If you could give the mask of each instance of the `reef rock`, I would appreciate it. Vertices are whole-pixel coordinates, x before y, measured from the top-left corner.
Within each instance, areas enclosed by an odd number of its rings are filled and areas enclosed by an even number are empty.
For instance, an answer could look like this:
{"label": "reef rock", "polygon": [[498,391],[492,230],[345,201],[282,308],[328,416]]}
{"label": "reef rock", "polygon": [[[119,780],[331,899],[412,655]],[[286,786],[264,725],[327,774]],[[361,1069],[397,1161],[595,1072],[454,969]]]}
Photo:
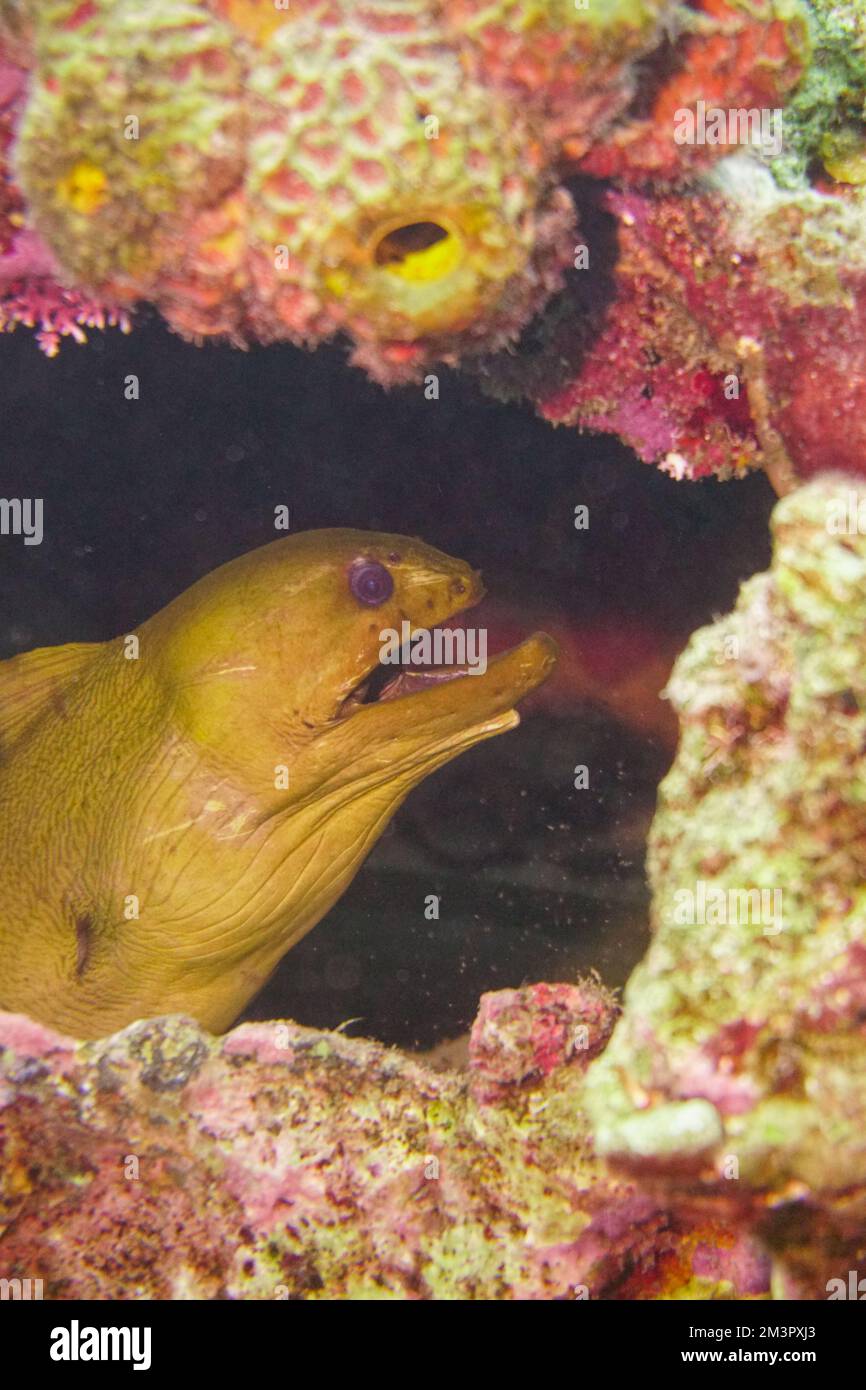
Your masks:
{"label": "reef rock", "polygon": [[[618,254],[605,275],[572,290],[572,310],[560,304],[535,331],[531,354],[486,362],[481,370],[492,394],[526,394],[551,422],[617,434],[644,459],[677,478],[732,477],[763,464],[781,493],[797,480],[834,468],[862,474],[866,448],[866,200],[863,190],[781,190],[769,170],[742,154],[722,162],[703,188],[689,195],[608,192],[601,205],[612,221],[602,234],[616,239]],[[590,250],[590,265],[603,266],[606,253]]]}
{"label": "reef rock", "polygon": [[768,1263],[749,1235],[723,1226],[711,1216],[688,1218],[670,1213],[628,1179],[608,1179],[594,1157],[579,1097],[585,1063],[603,1046],[617,1012],[610,996],[595,983],[537,987],[486,996],[472,1036],[469,1073],[441,1072],[374,1043],[279,1023],[247,1025],[216,1039],[181,1017],[143,1022],[99,1043],[76,1044],[18,1016],[0,1015],[0,1278],[41,1278],[46,1298],[452,1298],[722,1297],[758,1294],[767,1289]]}
{"label": "reef rock", "polygon": [[[558,290],[583,251],[582,234],[565,180],[576,171],[631,187],[685,178],[713,164],[726,150],[716,142],[676,143],[676,113],[717,96],[736,108],[785,103],[809,68],[816,19],[806,0],[696,0],[692,9],[668,0],[611,0],[579,8],[567,0],[372,0],[362,7],[336,0],[318,0],[286,10],[253,0],[153,0],[144,8],[130,0],[0,0],[0,327],[47,322],[46,347],[105,307],[116,318],[142,299],[156,304],[173,327],[194,340],[216,336],[238,343],[287,341],[311,347],[340,331],[354,341],[354,360],[383,384],[420,379],[437,360],[453,364],[508,347]],[[51,316],[50,290],[36,274],[14,279],[16,259],[3,264],[22,227],[40,239],[61,284],[84,299]]]}
{"label": "reef rock", "polygon": [[624,1014],[605,1053],[589,1073],[585,1098],[599,1150],[617,1170],[649,1181],[678,1202],[697,1195],[747,1216],[779,1255],[786,1288],[824,1290],[830,1278],[847,1278],[866,1237],[866,689],[866,492],[842,477],[824,477],[790,495],[775,508],[773,567],[744,585],[734,613],[696,634],[676,666],[668,690],[681,718],[681,740],[675,763],[663,784],[649,845],[653,942],[626,988]]}
{"label": "reef rock", "polygon": [[834,474],[786,496],[775,509],[773,567],[745,583],[733,614],[694,635],[669,684],[682,733],[650,836],[653,942],[626,989],[623,1011],[596,980],[487,994],[471,1034],[467,1072],[446,1071],[377,1044],[282,1022],[245,1025],[218,1039],[180,1017],[141,1022],[106,1040],[76,1044],[18,1016],[0,1016],[0,1278],[41,1278],[48,1297],[403,1298],[699,1298],[764,1296],[770,1287],[782,1297],[821,1298],[850,1283],[866,1240],[866,491]]}
{"label": "reef rock", "polygon": [[498,354],[480,367],[491,394],[528,397],[554,423],[617,434],[643,458],[677,478],[732,477],[763,465],[781,493],[797,480],[834,468],[863,473],[866,409],[866,20],[861,0],[814,0],[757,7],[738,0],[702,0],[680,40],[679,61],[655,89],[650,82],[646,110],[619,123],[577,161],[579,172],[611,184],[587,183],[578,202],[585,247],[565,290],[525,336],[515,355]]}
{"label": "reef rock", "polygon": [[670,0],[625,0],[583,13],[564,0],[542,7],[513,0],[491,4],[328,0],[277,8],[256,0],[153,0],[144,7],[132,0],[5,0],[0,6],[1,111],[9,128],[7,181],[21,191],[28,223],[52,249],[65,282],[126,306],[148,299],[188,338],[220,335],[236,343],[286,341],[313,346],[341,330],[354,339],[356,360],[385,384],[420,375],[425,363],[506,344],[559,286],[574,242],[574,209],[554,167],[567,131],[607,128],[632,95],[631,64],[657,41]]}

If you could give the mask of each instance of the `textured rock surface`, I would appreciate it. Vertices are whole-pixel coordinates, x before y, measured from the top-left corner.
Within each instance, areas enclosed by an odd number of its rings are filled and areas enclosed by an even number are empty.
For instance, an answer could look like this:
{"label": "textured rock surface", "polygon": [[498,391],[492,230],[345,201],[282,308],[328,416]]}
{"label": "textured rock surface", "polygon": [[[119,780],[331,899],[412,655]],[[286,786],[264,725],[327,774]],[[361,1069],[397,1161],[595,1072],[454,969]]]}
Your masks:
{"label": "textured rock surface", "polygon": [[9,179],[23,191],[28,219],[53,250],[70,282],[126,304],[148,298],[186,337],[224,336],[236,343],[287,340],[310,346],[342,330],[356,342],[356,360],[384,383],[420,376],[424,363],[507,343],[560,284],[575,241],[573,207],[554,167],[568,131],[607,127],[631,97],[630,64],[656,41],[671,0],[626,0],[583,15],[564,0],[543,7],[506,0],[497,4],[322,0],[280,9],[251,0],[176,0],[13,3],[0,6],[9,68],[15,59],[23,88],[8,116],[15,135],[9,154]]}
{"label": "textured rock surface", "polygon": [[866,895],[863,848],[866,818],[866,493],[841,477],[826,477],[792,494],[775,508],[773,568],[744,585],[734,614],[697,633],[676,667],[668,690],[681,719],[681,742],[673,768],[663,783],[650,841],[654,943],[628,984],[623,1017],[605,1054],[588,1075],[587,1100],[599,1149],[621,1169],[665,1182],[679,1197],[691,1190],[734,1202],[748,1196],[756,1220],[794,1268],[820,1285],[824,1275],[845,1277],[841,1251],[862,1246],[866,1214]]}
{"label": "textured rock surface", "polygon": [[[693,31],[681,38],[682,63],[659,85],[642,116],[619,124],[578,160],[579,172],[615,183],[608,191],[593,183],[578,202],[586,260],[565,291],[527,334],[516,355],[499,354],[480,368],[492,395],[524,394],[554,423],[617,434],[643,458],[677,478],[730,477],[764,465],[780,492],[799,479],[835,467],[862,474],[866,447],[866,355],[863,326],[866,309],[866,20],[861,0],[812,0],[807,9],[784,2],[758,7],[735,0],[702,0]],[[678,145],[673,133],[683,114],[697,111],[765,121],[765,151],[740,144],[706,138]]]}
{"label": "textured rock surface", "polygon": [[[831,466],[862,472],[866,391],[866,33],[861,0],[692,0],[611,0],[576,11],[568,0],[375,0],[363,7],[321,0],[282,13],[248,0],[155,0],[143,10],[129,0],[5,0],[0,6],[0,329],[33,326],[47,352],[108,322],[126,328],[134,303],[148,299],[186,337],[315,345],[340,332],[354,341],[353,360],[384,385],[420,380],[439,361],[476,367],[493,395],[526,397],[552,422],[619,435],[643,458],[679,478],[730,477],[764,465],[779,489]],[[682,116],[732,113],[744,126],[680,141]]]}
{"label": "textured rock surface", "polygon": [[706,1217],[672,1216],[627,1179],[609,1181],[594,1159],[579,1099],[584,1062],[603,1045],[616,1011],[600,986],[578,986],[542,986],[485,997],[473,1035],[469,1075],[440,1073],[376,1044],[280,1023],[245,1025],[219,1040],[178,1018],[141,1023],[103,1042],[78,1046],[14,1015],[0,1016],[0,1124],[2,1200],[0,1276],[42,1278],[49,1298],[552,1298],[752,1295],[767,1289],[767,1263],[750,1238]]}
{"label": "textured rock surface", "polygon": [[494,356],[479,367],[488,391],[502,397],[528,396],[551,422],[612,433],[629,443],[641,458],[677,478],[732,477],[763,464],[781,491],[792,481],[834,468],[862,474],[866,445],[866,197],[862,189],[785,191],[775,184],[769,171],[745,156],[735,156],[717,167],[712,184],[690,193],[607,192],[599,201],[592,222],[582,211],[582,226],[591,230],[588,268],[535,328],[516,357]]}

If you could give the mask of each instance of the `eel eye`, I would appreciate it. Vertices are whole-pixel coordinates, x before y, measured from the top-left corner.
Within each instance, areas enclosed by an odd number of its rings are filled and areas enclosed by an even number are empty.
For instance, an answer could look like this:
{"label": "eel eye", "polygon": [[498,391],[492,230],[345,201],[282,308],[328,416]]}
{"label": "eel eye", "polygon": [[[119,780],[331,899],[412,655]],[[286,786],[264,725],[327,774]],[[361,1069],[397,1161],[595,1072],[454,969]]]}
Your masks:
{"label": "eel eye", "polygon": [[384,603],[392,595],[394,586],[393,577],[386,567],[374,560],[358,560],[352,566],[349,573],[349,587],[354,597],[365,606],[376,607]]}

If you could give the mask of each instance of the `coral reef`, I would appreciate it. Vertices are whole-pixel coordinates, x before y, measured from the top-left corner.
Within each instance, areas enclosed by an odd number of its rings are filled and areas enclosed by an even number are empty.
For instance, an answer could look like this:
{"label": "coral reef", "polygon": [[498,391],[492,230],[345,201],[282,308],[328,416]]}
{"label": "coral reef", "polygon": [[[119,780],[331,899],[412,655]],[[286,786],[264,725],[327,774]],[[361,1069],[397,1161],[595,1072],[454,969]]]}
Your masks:
{"label": "coral reef", "polygon": [[859,0],[695,0],[689,7],[660,0],[622,0],[577,11],[568,0],[373,0],[364,7],[318,0],[284,13],[248,0],[155,0],[143,10],[129,0],[7,1],[0,9],[0,327],[35,325],[46,350],[105,321],[126,327],[134,303],[149,300],[187,338],[316,345],[340,332],[353,341],[353,361],[384,385],[420,379],[439,361],[476,370],[492,395],[528,398],[552,422],[614,434],[676,478],[727,477],[765,466],[779,491],[829,466],[861,471],[866,397],[863,321],[866,314],[866,23]]}
{"label": "coral reef", "polygon": [[[561,0],[538,25],[537,5],[456,6],[375,0],[363,7],[323,0],[284,12],[246,0],[159,1],[143,8],[126,0],[58,1],[23,7],[17,51],[30,44],[26,100],[17,124],[13,169],[32,223],[56,254],[69,281],[124,304],[149,299],[187,337],[221,335],[235,342],[287,340],[312,346],[342,329],[356,341],[356,360],[385,383],[418,374],[425,362],[507,343],[559,285],[574,241],[572,204],[553,167],[566,127],[608,122],[629,97],[626,65],[652,43],[666,0],[624,0],[605,19],[581,14]],[[569,94],[565,73],[587,54],[598,56],[579,92]],[[515,26],[506,54],[495,36]]]}
{"label": "coral reef", "polygon": [[602,210],[615,219],[618,254],[607,281],[576,289],[573,313],[558,307],[525,358],[493,358],[480,368],[490,391],[501,396],[528,395],[550,421],[618,434],[647,462],[656,462],[674,477],[733,476],[763,464],[783,492],[791,482],[834,467],[862,474],[866,447],[866,197],[860,189],[833,193],[780,190],[767,170],[743,155],[718,165],[711,186],[699,195],[608,192]]}
{"label": "coral reef", "polygon": [[[587,285],[572,282],[515,357],[495,356],[480,369],[493,394],[527,396],[553,422],[613,433],[676,478],[729,477],[763,464],[781,493],[797,479],[834,467],[862,473],[866,385],[863,321],[866,314],[866,22],[859,2],[757,7],[710,0],[700,8],[703,24],[682,40],[683,63],[660,88],[647,114],[621,124],[578,162],[581,173],[617,181],[594,204],[603,211],[581,272]],[[677,123],[688,114],[705,121],[704,137],[677,143]],[[724,115],[723,129],[710,129],[706,108]]]}
{"label": "coral reef", "polygon": [[674,767],[663,783],[649,847],[654,942],[627,987],[623,1021],[590,1077],[586,1097],[600,1151],[625,1172],[648,1175],[678,1196],[700,1193],[721,1205],[751,1202],[755,1225],[780,1255],[792,1287],[823,1287],[829,1277],[845,1276],[844,1252],[862,1252],[866,1198],[866,1089],[863,1082],[866,939],[863,914],[864,750],[866,743],[866,494],[842,477],[825,477],[791,494],[775,510],[773,568],[744,585],[734,614],[695,634],[668,687],[681,721],[681,741]]}
{"label": "coral reef", "polygon": [[687,141],[676,139],[680,113],[705,108],[772,110],[784,105],[820,57],[814,50],[814,16],[811,5],[797,0],[773,0],[755,5],[749,0],[697,0],[689,9],[682,8],[675,17],[680,30],[675,57],[661,66],[661,78],[649,86],[645,100],[638,104],[638,112],[596,142],[586,153],[570,144],[567,150],[581,157],[580,170],[596,177],[624,181],[633,186],[684,181],[686,177],[707,169],[731,149],[728,138]]}
{"label": "coral reef", "polygon": [[723,1227],[711,1216],[689,1220],[668,1213],[627,1179],[608,1179],[593,1158],[579,1099],[584,1064],[606,1041],[615,1012],[610,996],[590,983],[540,987],[486,996],[473,1032],[468,1076],[438,1071],[376,1044],[281,1023],[246,1025],[218,1040],[178,1017],[139,1024],[102,1042],[80,1046],[13,1015],[0,1015],[0,1141],[3,1147],[0,1270],[3,1278],[41,1278],[49,1298],[455,1298],[720,1297],[761,1295],[767,1288],[768,1262],[748,1234]]}
{"label": "coral reef", "polygon": [[[341,330],[355,340],[354,360],[384,384],[417,378],[437,359],[452,363],[508,345],[561,286],[579,234],[563,177],[580,166],[597,177],[675,177],[720,157],[720,148],[682,149],[674,144],[671,122],[676,106],[723,89],[732,102],[779,102],[796,84],[808,62],[810,32],[802,0],[774,0],[757,12],[750,5],[701,0],[696,14],[666,0],[622,0],[582,10],[563,0],[402,0],[376,0],[362,8],[320,0],[285,14],[247,0],[157,1],[144,10],[123,0],[54,0],[49,5],[7,1],[0,12],[5,45],[0,71],[17,71],[19,91],[6,105],[8,185],[23,192],[28,224],[52,248],[63,283],[114,306],[149,300],[187,337],[224,336],[235,342],[288,340],[311,346]],[[632,114],[648,102],[638,89],[637,62],[655,49],[662,55],[652,118]]]}

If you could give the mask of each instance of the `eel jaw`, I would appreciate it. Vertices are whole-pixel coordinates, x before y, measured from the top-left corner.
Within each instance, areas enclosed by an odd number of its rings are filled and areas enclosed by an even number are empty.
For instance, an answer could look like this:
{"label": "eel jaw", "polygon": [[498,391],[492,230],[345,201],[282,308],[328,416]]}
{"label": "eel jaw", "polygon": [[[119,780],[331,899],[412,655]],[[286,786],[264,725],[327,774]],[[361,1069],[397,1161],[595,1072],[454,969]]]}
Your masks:
{"label": "eel jaw", "polygon": [[[402,664],[396,668],[392,665],[387,666],[380,660],[349,693],[341,702],[335,719],[340,720],[352,717],[365,707],[403,698],[441,684],[453,682],[471,676],[472,668],[467,664],[457,664],[411,669]],[[423,630],[416,629],[414,635]]]}
{"label": "eel jaw", "polygon": [[519,724],[516,704],[545,680],[554,667],[558,652],[555,642],[544,633],[537,633],[515,647],[490,659],[482,675],[463,666],[399,672],[379,689],[378,698],[370,699],[378,666],[373,669],[342,703],[333,726],[363,736],[365,745],[372,750],[378,745],[389,744],[410,756],[454,747],[455,751]]}

